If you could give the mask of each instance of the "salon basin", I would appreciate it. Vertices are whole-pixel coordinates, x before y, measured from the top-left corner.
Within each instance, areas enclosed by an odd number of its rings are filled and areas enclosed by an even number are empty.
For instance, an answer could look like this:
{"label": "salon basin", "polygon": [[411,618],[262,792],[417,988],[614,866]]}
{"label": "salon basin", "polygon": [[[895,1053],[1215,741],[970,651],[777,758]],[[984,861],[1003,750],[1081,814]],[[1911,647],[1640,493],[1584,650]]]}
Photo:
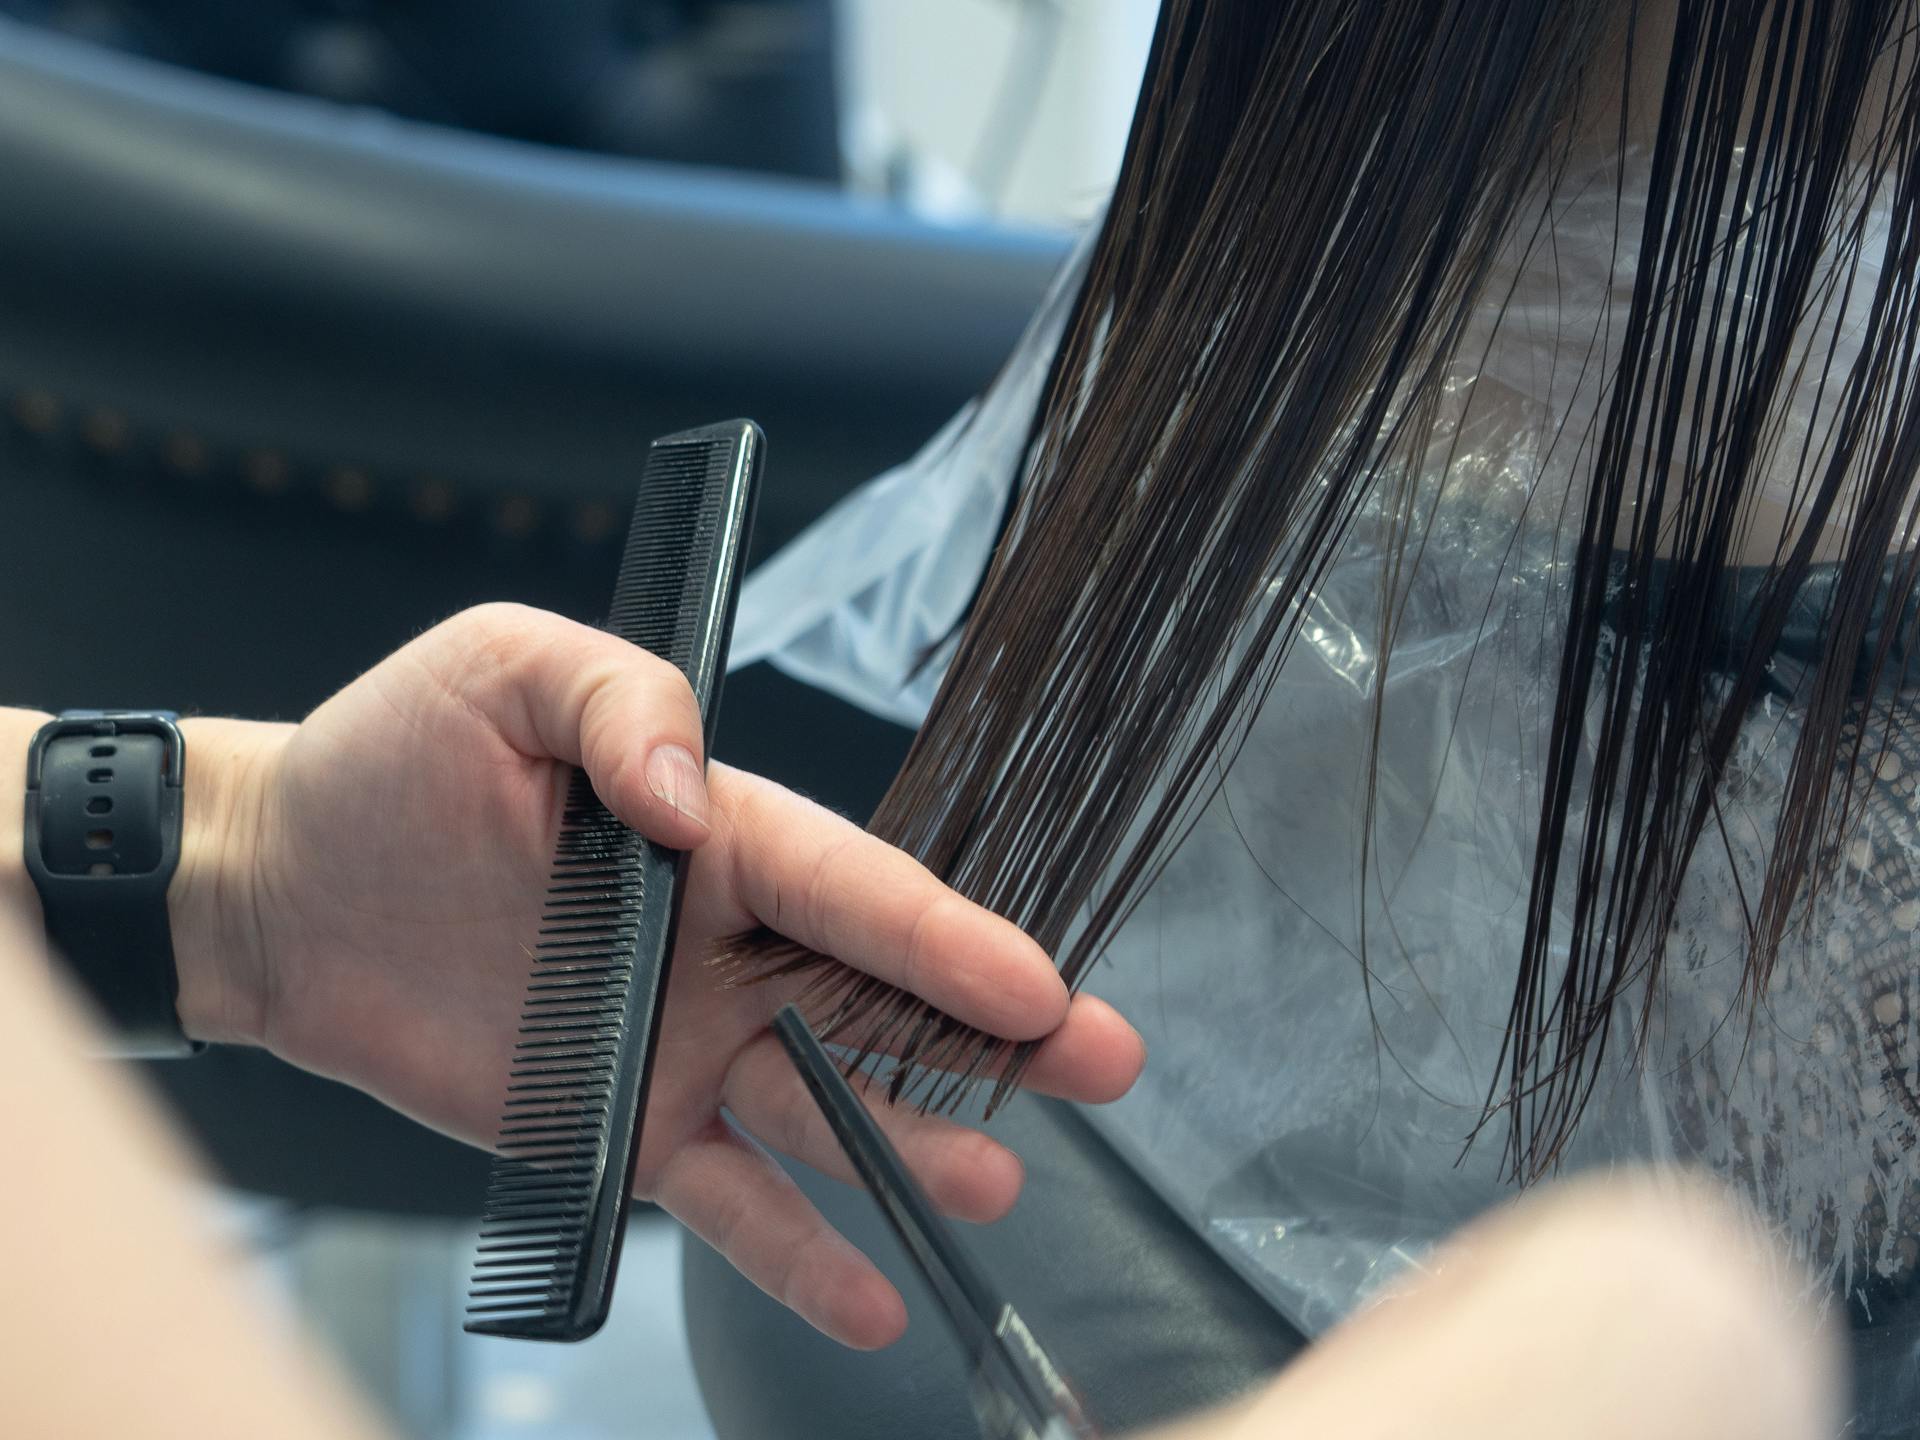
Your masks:
{"label": "salon basin", "polygon": [[[411,635],[469,603],[506,597],[593,619],[607,602],[623,511],[651,436],[737,414],[759,419],[771,441],[755,553],[775,547],[854,484],[906,455],[994,373],[1065,250],[1053,234],[930,226],[824,188],[561,151],[430,127],[219,81],[0,22],[0,698],[8,703],[168,705],[187,711],[295,718]],[[222,1051],[153,1072],[232,1180],[300,1202],[462,1215],[481,1195],[484,1161],[359,1096],[250,1051]],[[729,682],[716,751],[857,815],[869,809],[905,749],[906,733],[758,668]]]}

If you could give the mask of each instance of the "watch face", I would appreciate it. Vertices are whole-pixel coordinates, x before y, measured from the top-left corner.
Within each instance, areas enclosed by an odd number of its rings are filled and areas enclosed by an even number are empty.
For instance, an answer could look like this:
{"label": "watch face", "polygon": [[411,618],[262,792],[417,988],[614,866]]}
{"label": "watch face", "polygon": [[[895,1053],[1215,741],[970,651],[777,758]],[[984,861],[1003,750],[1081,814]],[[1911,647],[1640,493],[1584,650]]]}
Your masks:
{"label": "watch face", "polygon": [[162,864],[164,853],[162,805],[168,747],[159,735],[134,733],[107,736],[63,735],[48,742],[42,761],[40,792],[40,857],[49,874],[134,877],[151,873]]}

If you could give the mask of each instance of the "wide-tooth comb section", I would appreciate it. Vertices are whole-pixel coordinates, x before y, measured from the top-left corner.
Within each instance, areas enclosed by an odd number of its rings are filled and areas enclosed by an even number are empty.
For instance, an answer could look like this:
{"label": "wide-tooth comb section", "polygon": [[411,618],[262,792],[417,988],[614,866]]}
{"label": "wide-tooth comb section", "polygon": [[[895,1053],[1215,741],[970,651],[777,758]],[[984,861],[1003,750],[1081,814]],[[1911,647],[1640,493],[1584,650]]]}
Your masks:
{"label": "wide-tooth comb section", "polygon": [[[610,1300],[674,930],[683,858],[634,835],[602,806],[585,775],[575,771],[567,794],[518,1037],[512,1054],[468,1305],[468,1330],[529,1338],[578,1340],[600,1328]],[[606,628],[678,665],[694,688],[710,739],[763,444],[756,427],[742,422],[656,441],[650,454]]]}

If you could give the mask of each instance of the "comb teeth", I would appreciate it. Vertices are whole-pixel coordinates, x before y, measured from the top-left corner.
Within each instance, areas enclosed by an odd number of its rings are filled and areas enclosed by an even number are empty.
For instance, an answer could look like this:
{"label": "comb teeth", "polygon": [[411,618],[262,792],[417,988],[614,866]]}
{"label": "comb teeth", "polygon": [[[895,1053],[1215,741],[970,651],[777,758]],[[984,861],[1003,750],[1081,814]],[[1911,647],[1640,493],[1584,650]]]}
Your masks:
{"label": "comb teeth", "polygon": [[[565,1328],[580,1284],[592,1209],[607,1164],[616,1063],[625,1040],[628,990],[647,890],[637,863],[642,842],[602,808],[584,774],[576,771],[569,790],[525,1011],[513,1057],[480,1229],[480,1257],[468,1296],[469,1328],[525,1334]],[[549,996],[567,997],[560,1006],[546,1003]]]}
{"label": "comb teeth", "polygon": [[[682,858],[629,832],[600,802],[585,775],[576,770],[567,792],[481,1219],[479,1253],[468,1298],[469,1332],[574,1341],[594,1332],[606,1316],[629,1198],[629,1182],[676,918]],[[710,734],[759,463],[760,439],[754,427],[739,423],[657,442],[651,450],[607,628],[680,666],[695,690]]]}
{"label": "comb teeth", "polygon": [[707,580],[706,567],[692,562],[711,551],[722,517],[719,507],[706,502],[718,482],[724,481],[731,459],[728,448],[705,441],[667,441],[658,443],[651,454],[646,478],[647,494],[635,513],[606,628],[688,671],[693,657],[694,641],[702,618],[698,604],[688,603]]}

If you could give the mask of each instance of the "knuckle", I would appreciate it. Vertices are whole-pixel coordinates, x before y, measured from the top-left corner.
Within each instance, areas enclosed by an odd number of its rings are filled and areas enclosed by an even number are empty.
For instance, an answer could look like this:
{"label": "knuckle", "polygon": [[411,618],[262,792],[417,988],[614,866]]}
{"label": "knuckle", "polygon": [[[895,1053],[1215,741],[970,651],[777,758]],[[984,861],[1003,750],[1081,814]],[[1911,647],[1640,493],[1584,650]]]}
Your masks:
{"label": "knuckle", "polygon": [[811,1288],[807,1282],[810,1273],[826,1266],[832,1259],[823,1233],[817,1230],[803,1238],[787,1252],[781,1265],[776,1294],[782,1304],[797,1311],[802,1311]]}
{"label": "knuckle", "polygon": [[672,663],[640,651],[642,666],[635,678],[644,686],[651,700],[668,711],[667,718],[688,728],[697,749],[701,718],[697,700],[690,683],[682,671]]}
{"label": "knuckle", "polygon": [[496,640],[520,640],[531,627],[543,617],[542,612],[521,603],[505,601],[491,601],[475,605],[459,612],[444,623],[443,627],[477,641]]}
{"label": "knuckle", "polygon": [[818,939],[819,947],[832,954],[847,948],[840,943],[839,907],[836,901],[840,871],[840,862],[850,841],[845,836],[831,842],[817,854],[808,870],[806,883],[799,902],[803,928],[807,935]]}
{"label": "knuckle", "polygon": [[516,671],[538,643],[537,633],[546,617],[533,608],[510,602],[489,602],[461,612],[442,625],[441,630],[456,645],[460,665],[470,673],[485,676],[509,675]]}
{"label": "knuckle", "polygon": [[906,988],[919,991],[921,983],[930,978],[934,967],[931,957],[938,925],[951,897],[940,893],[920,907],[911,921],[900,956],[900,983]]}
{"label": "knuckle", "polygon": [[786,1154],[797,1159],[805,1159],[810,1147],[811,1132],[809,1111],[813,1102],[803,1093],[790,1093],[778,1102],[776,1125],[779,1148]]}
{"label": "knuckle", "polygon": [[641,647],[630,647],[634,672],[652,683],[670,689],[684,691],[691,696],[691,687],[681,669],[665,658]]}
{"label": "knuckle", "polygon": [[758,784],[737,785],[728,809],[730,830],[728,854],[730,879],[734,894],[743,898],[748,908],[779,930],[786,901],[779,867],[766,863],[767,842],[776,832],[771,828],[765,790]]}
{"label": "knuckle", "polygon": [[650,724],[665,726],[676,733],[673,738],[692,741],[697,751],[700,725],[698,708],[690,683],[678,667],[646,651],[623,645],[621,650],[608,649],[594,663],[593,691],[595,698],[616,709],[644,712]]}
{"label": "knuckle", "polygon": [[732,1257],[752,1210],[751,1197],[748,1187],[730,1187],[714,1200],[711,1215],[711,1242],[715,1249]]}

